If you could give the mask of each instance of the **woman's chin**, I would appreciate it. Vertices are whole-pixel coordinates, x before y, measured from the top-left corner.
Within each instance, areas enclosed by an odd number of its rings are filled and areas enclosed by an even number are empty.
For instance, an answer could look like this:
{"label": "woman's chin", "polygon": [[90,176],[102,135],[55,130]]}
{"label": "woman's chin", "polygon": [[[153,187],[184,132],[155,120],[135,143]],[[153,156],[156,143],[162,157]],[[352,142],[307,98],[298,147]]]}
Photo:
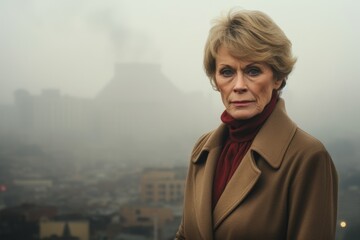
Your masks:
{"label": "woman's chin", "polygon": [[233,110],[228,110],[228,112],[234,119],[239,120],[246,120],[251,118],[258,114],[258,113],[255,112],[250,110],[244,110],[234,109],[236,110],[231,109]]}

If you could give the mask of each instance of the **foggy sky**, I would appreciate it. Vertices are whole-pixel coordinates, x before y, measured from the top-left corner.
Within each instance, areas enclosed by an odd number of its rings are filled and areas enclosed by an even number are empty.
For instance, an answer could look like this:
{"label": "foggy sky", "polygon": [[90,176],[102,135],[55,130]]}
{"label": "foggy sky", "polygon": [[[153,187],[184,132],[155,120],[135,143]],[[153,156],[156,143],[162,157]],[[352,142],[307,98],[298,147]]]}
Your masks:
{"label": "foggy sky", "polygon": [[249,0],[245,1],[187,0],[170,1],[166,0],[139,1],[129,0],[60,0],[0,0],[0,104],[8,104],[13,102],[13,91],[19,88],[27,89],[33,94],[38,94],[42,89],[57,88],[64,94],[93,99],[110,80],[114,73],[114,65],[118,62],[147,62],[161,64],[163,73],[182,91],[197,91],[201,94],[211,95],[214,99],[210,104],[217,104],[220,112],[222,108],[220,98],[212,89],[203,71],[202,62],[203,47],[212,20],[233,7],[261,10],[270,15],[292,41],[294,55],[298,57],[298,61],[283,93],[289,113],[296,122],[306,130],[315,131],[328,131],[329,136],[350,136],[359,139],[360,131],[357,125],[360,120],[360,66],[360,51],[358,45],[360,41],[359,18],[358,10],[360,3],[350,0],[341,1],[327,0],[312,1],[308,0],[289,1],[283,0]]}

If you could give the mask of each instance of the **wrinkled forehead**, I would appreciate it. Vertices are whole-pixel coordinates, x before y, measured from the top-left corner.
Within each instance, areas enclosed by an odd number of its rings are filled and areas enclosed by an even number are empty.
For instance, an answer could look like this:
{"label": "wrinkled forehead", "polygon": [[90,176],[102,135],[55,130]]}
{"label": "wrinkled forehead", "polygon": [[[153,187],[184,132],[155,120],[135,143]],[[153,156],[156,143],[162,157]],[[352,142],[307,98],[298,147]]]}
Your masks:
{"label": "wrinkled forehead", "polygon": [[217,48],[214,49],[213,53],[212,53],[215,60],[218,59],[220,53],[226,52],[232,57],[240,61],[247,62],[262,62],[266,63],[265,58],[265,57],[262,53],[252,49],[248,48],[247,47],[240,44],[237,44],[224,42],[220,44],[219,44]]}

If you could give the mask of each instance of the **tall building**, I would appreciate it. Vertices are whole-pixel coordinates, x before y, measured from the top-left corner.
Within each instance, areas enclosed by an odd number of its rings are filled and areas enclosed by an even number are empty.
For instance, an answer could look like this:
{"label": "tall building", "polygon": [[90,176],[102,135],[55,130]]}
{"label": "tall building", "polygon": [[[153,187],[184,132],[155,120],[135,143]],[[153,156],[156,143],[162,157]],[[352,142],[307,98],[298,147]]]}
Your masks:
{"label": "tall building", "polygon": [[[72,97],[62,93],[57,89],[45,89],[39,94],[34,95],[26,90],[18,89],[14,94],[14,104],[4,107],[0,106],[0,133],[7,141],[13,137],[21,140],[23,144],[37,145],[48,152],[68,152],[83,160],[105,158],[110,160],[135,161],[141,162],[145,155],[148,163],[166,161],[171,164],[185,160],[194,142],[201,133],[218,125],[218,119],[208,117],[212,115],[217,116],[210,97],[199,92],[184,92],[177,88],[163,72],[160,65],[145,63],[122,63],[115,66],[114,76],[94,98],[84,98]],[[177,152],[175,158],[173,152]]]}

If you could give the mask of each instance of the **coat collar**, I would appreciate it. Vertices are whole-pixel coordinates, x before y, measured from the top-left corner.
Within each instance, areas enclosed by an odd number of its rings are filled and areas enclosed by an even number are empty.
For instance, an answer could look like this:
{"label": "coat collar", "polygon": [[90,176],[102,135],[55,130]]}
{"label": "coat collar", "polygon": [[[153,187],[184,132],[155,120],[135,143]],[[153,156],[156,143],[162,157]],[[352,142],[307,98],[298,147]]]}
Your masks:
{"label": "coat collar", "polygon": [[[295,133],[297,126],[286,114],[285,104],[284,100],[280,98],[273,112],[258,133],[253,142],[250,148],[251,151],[254,151],[261,155],[273,168],[279,168],[283,159],[285,153],[291,140]],[[227,126],[222,123],[217,129],[204,136],[203,144],[199,145],[193,152],[191,159],[193,163],[197,163],[204,152],[208,152],[212,149],[222,146],[224,134],[227,130]]]}
{"label": "coat collar", "polygon": [[[257,167],[253,152],[259,154],[269,165],[275,169],[280,167],[286,151],[297,128],[295,124],[289,119],[286,113],[284,100],[280,99],[275,108],[256,136],[249,150],[227,185],[212,213],[211,205],[213,181],[217,160],[221,152],[227,127],[225,124],[221,124],[218,128],[202,137],[194,150],[192,154],[192,162],[197,166],[201,166],[206,160],[206,164],[198,169],[194,179],[195,212],[197,216],[200,230],[205,239],[212,239],[212,229],[216,229],[223,221],[242,201],[252,189],[255,185],[261,174],[261,170]],[[210,221],[204,221],[205,218]],[[211,218],[212,220],[212,228],[211,225]]]}
{"label": "coat collar", "polygon": [[269,118],[264,124],[255,138],[251,147],[251,150],[256,152],[264,158],[272,167],[276,169],[280,167],[286,151],[297,129],[297,125],[288,117],[286,113],[285,104],[284,100],[280,98],[274,111]]}

